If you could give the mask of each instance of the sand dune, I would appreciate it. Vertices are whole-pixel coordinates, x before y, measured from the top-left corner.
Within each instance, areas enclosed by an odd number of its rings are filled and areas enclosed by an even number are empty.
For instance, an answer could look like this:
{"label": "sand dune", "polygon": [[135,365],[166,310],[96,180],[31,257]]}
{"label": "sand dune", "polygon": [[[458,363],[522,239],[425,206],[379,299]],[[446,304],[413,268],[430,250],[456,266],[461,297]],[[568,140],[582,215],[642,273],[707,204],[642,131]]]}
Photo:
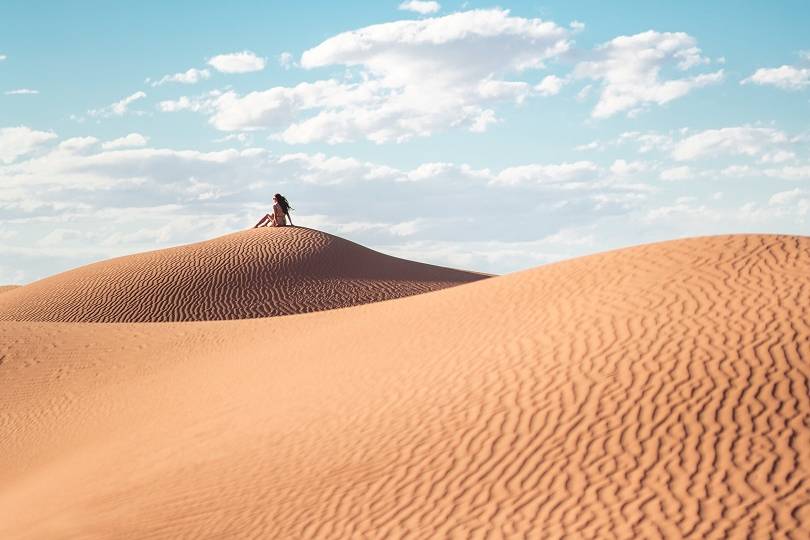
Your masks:
{"label": "sand dune", "polygon": [[297,227],[250,229],[205,242],[118,258],[89,265],[38,281],[2,296],[0,300],[0,320],[28,320],[78,322],[149,322],[236,319],[284,315],[344,307],[417,294],[484,278],[483,274],[448,269],[387,256],[346,240],[315,230]]}
{"label": "sand dune", "polygon": [[0,285],[0,294],[13,290],[19,287],[18,285]]}
{"label": "sand dune", "polygon": [[677,241],[606,253],[392,301],[295,316],[233,321],[144,324],[0,322],[0,538],[353,538],[370,537],[687,538],[808,537],[810,521],[810,286],[810,237],[726,236]]}

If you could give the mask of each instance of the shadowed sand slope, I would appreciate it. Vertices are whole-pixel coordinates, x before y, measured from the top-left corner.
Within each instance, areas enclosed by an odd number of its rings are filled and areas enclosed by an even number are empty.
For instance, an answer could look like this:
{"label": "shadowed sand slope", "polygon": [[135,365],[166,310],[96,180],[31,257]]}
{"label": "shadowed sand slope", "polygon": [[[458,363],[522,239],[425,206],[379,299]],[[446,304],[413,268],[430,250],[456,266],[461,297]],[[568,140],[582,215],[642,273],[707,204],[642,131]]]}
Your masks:
{"label": "shadowed sand slope", "polygon": [[315,230],[297,227],[253,229],[190,245],[117,258],[89,265],[44,279],[0,296],[0,319],[78,322],[145,322],[238,319],[319,311],[402,297],[481,279],[488,276],[404,260],[384,255],[343,239]]}
{"label": "shadowed sand slope", "polygon": [[221,322],[107,325],[19,322],[0,322],[0,531],[0,538],[351,538],[372,537],[687,538],[808,537],[810,518],[810,239],[772,236],[726,236],[667,242],[597,255],[393,301],[288,317]]}

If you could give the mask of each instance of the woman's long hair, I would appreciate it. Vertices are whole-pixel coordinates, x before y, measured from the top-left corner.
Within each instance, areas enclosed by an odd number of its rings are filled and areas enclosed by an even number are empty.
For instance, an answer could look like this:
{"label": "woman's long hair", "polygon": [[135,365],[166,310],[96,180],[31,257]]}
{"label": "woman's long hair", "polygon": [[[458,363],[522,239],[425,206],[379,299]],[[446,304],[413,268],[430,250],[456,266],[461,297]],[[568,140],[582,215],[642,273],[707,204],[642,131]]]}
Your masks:
{"label": "woman's long hair", "polygon": [[286,198],[277,192],[274,196],[274,198],[281,207],[284,213],[285,214],[289,215],[289,211],[294,209],[290,205]]}

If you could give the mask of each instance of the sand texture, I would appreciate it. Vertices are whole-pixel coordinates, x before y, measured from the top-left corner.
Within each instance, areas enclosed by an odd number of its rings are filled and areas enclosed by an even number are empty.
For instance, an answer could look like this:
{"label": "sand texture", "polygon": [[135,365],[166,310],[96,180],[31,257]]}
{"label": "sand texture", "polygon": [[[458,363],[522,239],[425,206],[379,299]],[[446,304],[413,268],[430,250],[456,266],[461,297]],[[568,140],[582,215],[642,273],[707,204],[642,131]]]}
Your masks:
{"label": "sand texture", "polygon": [[0,294],[13,290],[19,287],[18,285],[0,285]]}
{"label": "sand texture", "polygon": [[[391,301],[286,317],[206,322],[93,324],[3,321],[0,328],[0,538],[628,538],[809,538],[810,522],[810,238],[750,235],[688,239],[615,251]],[[111,267],[120,274],[143,266],[123,259]],[[230,312],[228,295],[216,293],[222,313]],[[250,313],[239,296],[233,299],[233,312]],[[254,237],[238,234],[232,241],[252,242]]]}
{"label": "sand texture", "polygon": [[297,227],[251,229],[204,242],[103,261],[53,276],[9,292],[0,298],[0,320],[29,320],[75,322],[149,322],[236,319],[284,315],[344,307],[406,296],[482,279],[485,275],[418,263],[384,255],[343,239],[315,230]]}

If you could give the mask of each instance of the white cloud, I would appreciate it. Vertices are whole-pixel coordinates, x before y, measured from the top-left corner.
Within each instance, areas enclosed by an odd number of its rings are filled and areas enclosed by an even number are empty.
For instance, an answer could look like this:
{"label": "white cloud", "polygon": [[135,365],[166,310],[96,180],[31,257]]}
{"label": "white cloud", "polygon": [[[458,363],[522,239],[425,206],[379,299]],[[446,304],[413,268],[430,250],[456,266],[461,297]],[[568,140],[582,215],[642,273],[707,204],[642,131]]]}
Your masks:
{"label": "white cloud", "polygon": [[25,88],[21,88],[19,89],[10,90],[5,92],[5,95],[34,95],[39,94],[39,91],[37,90]]}
{"label": "white cloud", "polygon": [[287,70],[294,66],[294,62],[292,53],[285,51],[280,54],[278,58],[279,65],[286,70]]}
{"label": "white cloud", "polygon": [[793,189],[788,191],[779,192],[772,195],[768,201],[770,205],[782,205],[787,204],[806,194],[806,191],[798,188]]}
{"label": "white cloud", "polygon": [[539,92],[540,95],[545,96],[550,96],[558,94],[566,83],[566,80],[554,75],[545,76],[542,81],[535,86],[535,90]]}
{"label": "white cloud", "polygon": [[631,131],[629,132],[623,132],[619,137],[615,144],[636,143],[639,153],[648,153],[657,150],[667,150],[671,148],[674,142],[673,136],[669,134],[664,134],[652,131],[646,132]]}
{"label": "white cloud", "polygon": [[167,100],[161,101],[158,105],[159,109],[164,112],[175,112],[185,110],[200,110],[201,101],[199,100],[191,101],[193,100],[186,96],[182,96],[176,100]]}
{"label": "white cloud", "polygon": [[[262,148],[228,149],[212,152],[104,145],[93,137],[75,137],[49,149],[0,168],[0,230],[19,235],[0,246],[0,252],[22,254],[19,268],[40,278],[42,269],[61,269],[97,258],[156,248],[173,243],[195,241],[252,225],[266,210],[272,193],[279,191],[288,195],[298,211],[293,217],[296,224],[317,226],[372,247],[403,238],[416,243],[443,239],[447,245],[461,246],[458,256],[469,247],[477,253],[472,267],[502,271],[535,264],[540,252],[566,256],[586,247],[591,231],[561,236],[560,229],[576,224],[592,224],[602,216],[624,216],[645,201],[646,192],[614,182],[609,170],[592,162],[534,163],[491,170],[438,161],[402,169],[351,157],[296,153],[277,155]],[[495,239],[517,238],[514,231],[529,231],[546,240],[542,245],[520,243],[498,244]],[[462,211],[448,210],[447,200],[457,201]],[[493,210],[504,216],[503,220],[491,220]],[[53,258],[62,256],[66,262],[60,268]],[[434,262],[450,264],[449,255]],[[467,241],[479,242],[480,252]],[[327,216],[310,223],[315,215]],[[482,259],[488,248],[491,259]]]}
{"label": "white cloud", "polygon": [[631,161],[629,162],[623,159],[616,159],[610,167],[610,172],[617,176],[628,176],[640,173],[645,171],[649,168],[646,163],[639,161]]}
{"label": "white cloud", "polygon": [[499,122],[494,111],[490,109],[486,109],[477,114],[477,115],[473,120],[471,125],[469,127],[469,131],[476,133],[482,133],[486,131],[489,125]]}
{"label": "white cloud", "polygon": [[7,164],[14,162],[17,157],[30,153],[46,142],[57,137],[56,133],[33,130],[26,126],[12,127],[0,128],[0,162]]}
{"label": "white cloud", "polygon": [[147,97],[146,93],[142,91],[137,91],[121,100],[101,109],[88,110],[88,115],[95,117],[101,117],[122,116],[129,111],[127,110],[131,104],[136,101]]}
{"label": "white cloud", "polygon": [[600,150],[604,149],[604,144],[599,141],[591,141],[593,142],[581,144],[574,147],[575,150],[580,151],[596,150]]}
{"label": "white cloud", "polygon": [[382,168],[378,165],[351,158],[345,158],[333,156],[327,156],[322,153],[311,154],[301,153],[281,155],[276,162],[281,165],[295,164],[296,178],[307,183],[322,185],[330,185],[385,178],[392,179],[402,177],[402,172],[389,168]]}
{"label": "white cloud", "polygon": [[0,54],[0,61],[3,61],[7,59],[7,56],[4,54]]}
{"label": "white cloud", "polygon": [[102,144],[102,148],[106,150],[144,146],[148,143],[148,138],[138,133],[131,133],[126,136],[109,141]]}
{"label": "white cloud", "polygon": [[662,79],[661,70],[672,63],[680,70],[687,70],[698,65],[707,63],[693,37],[684,33],[662,33],[651,30],[630,36],[619,36],[597,47],[593,53],[594,59],[578,63],[574,70],[575,77],[600,81],[603,89],[591,116],[604,119],[623,112],[633,115],[652,103],[662,105],[686,95],[696,88],[718,83],[723,80],[723,70],[678,79]]}
{"label": "white cloud", "polygon": [[687,137],[677,142],[673,147],[672,156],[676,161],[685,161],[721,155],[736,155],[755,156],[760,155],[780,144],[786,143],[788,139],[784,133],[773,128],[746,126],[740,126],[717,129],[709,129]]}
{"label": "white cloud", "polygon": [[151,86],[156,87],[170,82],[174,82],[184,84],[195,84],[203,80],[209,79],[211,75],[209,70],[203,69],[190,68],[187,71],[164,76],[159,80],[151,82]]}
{"label": "white cloud", "polygon": [[763,171],[765,175],[770,177],[793,181],[803,181],[810,180],[810,165],[799,165],[797,166],[783,166],[785,167],[767,169]]}
{"label": "white cloud", "polygon": [[49,232],[43,237],[38,240],[37,244],[44,247],[62,246],[68,241],[80,238],[83,236],[82,232],[74,229],[56,228]]}
{"label": "white cloud", "polygon": [[513,268],[525,268],[547,263],[555,262],[592,249],[597,242],[591,227],[572,228],[564,226],[553,233],[534,240],[477,240],[455,241],[433,240],[412,240],[402,243],[374,246],[379,250],[398,257],[430,263],[484,271],[498,271],[503,264]]}
{"label": "white cloud", "polygon": [[371,26],[339,34],[304,52],[300,65],[308,69],[338,65],[359,71],[358,81],[322,80],[290,87],[277,87],[241,96],[234,92],[162,104],[162,110],[195,109],[209,114],[211,123],[220,130],[276,129],[276,137],[292,144],[317,142],[340,143],[364,138],[379,143],[406,140],[415,136],[425,136],[452,127],[483,131],[497,119],[491,104],[500,101],[520,102],[533,92],[552,93],[562,82],[550,78],[535,91],[526,81],[512,81],[504,78],[507,74],[542,68],[545,61],[557,57],[570,48],[569,31],[551,22],[510,16],[507,10],[492,9],[462,12],[436,18],[399,21]]}
{"label": "white cloud", "polygon": [[487,169],[476,170],[465,164],[457,165],[452,163],[442,162],[431,162],[424,163],[406,173],[405,180],[413,182],[427,182],[432,181],[451,182],[455,179],[460,179],[463,185],[468,186],[472,183],[476,183],[484,184],[493,180],[492,172]]}
{"label": "white cloud", "polygon": [[218,71],[231,74],[236,73],[245,73],[259,71],[263,70],[266,65],[266,59],[259,57],[251,51],[246,50],[239,52],[226,54],[222,54],[215,56],[208,61],[208,64]]}
{"label": "white cloud", "polygon": [[796,159],[796,154],[792,151],[781,149],[777,149],[773,151],[762,155],[759,161],[762,163],[770,163],[777,164],[782,163]]}
{"label": "white cloud", "polygon": [[441,7],[439,3],[434,1],[414,0],[409,0],[401,3],[398,7],[399,10],[404,10],[416,12],[422,14],[422,15],[434,13],[439,11]]}
{"label": "white cloud", "polygon": [[660,174],[660,180],[670,181],[687,180],[693,177],[692,169],[688,166],[680,166],[663,170]]}
{"label": "white cloud", "polygon": [[[477,83],[494,73],[541,67],[544,61],[569,49],[568,31],[552,22],[510,16],[507,10],[492,9],[461,12],[433,19],[399,21],[371,26],[332,37],[302,55],[302,64],[306,69],[337,64],[350,66],[361,65],[393,87],[413,84],[423,79],[439,79],[440,84],[473,80]],[[445,68],[449,73],[437,72],[435,68]]]}
{"label": "white cloud", "polygon": [[247,144],[249,140],[249,135],[246,133],[232,133],[220,138],[215,140],[214,142],[224,142],[235,141],[239,142],[243,144]]}
{"label": "white cloud", "polygon": [[762,68],[758,69],[749,77],[741,81],[741,84],[769,85],[786,90],[802,90],[810,86],[810,68],[801,68],[789,65],[783,65],[777,68]]}
{"label": "white cloud", "polygon": [[597,165],[589,161],[577,161],[579,162],[545,165],[535,164],[505,168],[492,179],[492,184],[512,185],[537,184],[550,185],[548,184],[567,185],[571,187],[576,187],[596,179],[600,173]]}
{"label": "white cloud", "polygon": [[71,152],[82,151],[95,145],[100,141],[94,137],[74,137],[62,141],[58,146],[60,149]]}

